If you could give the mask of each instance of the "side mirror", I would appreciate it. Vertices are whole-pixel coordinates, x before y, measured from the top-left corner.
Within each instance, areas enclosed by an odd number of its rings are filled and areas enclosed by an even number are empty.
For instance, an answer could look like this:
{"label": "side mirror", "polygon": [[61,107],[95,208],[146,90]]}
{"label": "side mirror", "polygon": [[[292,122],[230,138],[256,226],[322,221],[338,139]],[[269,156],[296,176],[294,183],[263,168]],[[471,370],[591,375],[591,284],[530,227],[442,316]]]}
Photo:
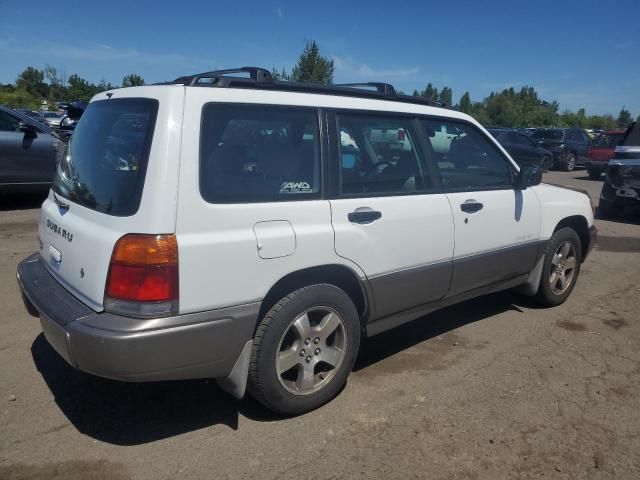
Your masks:
{"label": "side mirror", "polygon": [[519,190],[523,190],[528,187],[535,186],[540,184],[542,179],[542,169],[538,165],[528,164],[522,165],[518,174],[516,178],[516,183],[515,187]]}
{"label": "side mirror", "polygon": [[35,137],[37,136],[37,132],[36,128],[32,125],[26,122],[20,122],[19,125],[19,130],[29,137]]}

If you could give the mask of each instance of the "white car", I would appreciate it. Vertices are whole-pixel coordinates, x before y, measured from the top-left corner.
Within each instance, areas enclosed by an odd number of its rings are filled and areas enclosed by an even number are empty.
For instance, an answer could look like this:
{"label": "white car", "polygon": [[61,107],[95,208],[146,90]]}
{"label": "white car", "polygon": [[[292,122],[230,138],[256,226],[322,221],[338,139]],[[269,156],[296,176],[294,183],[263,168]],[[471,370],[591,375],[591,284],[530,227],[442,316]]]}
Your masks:
{"label": "white car", "polygon": [[[183,77],[168,84],[117,89],[96,95],[80,120],[42,208],[38,233],[40,250],[18,266],[18,277],[28,309],[39,316],[44,334],[55,350],[75,368],[100,376],[129,381],[213,378],[229,393],[242,398],[246,389],[270,409],[287,414],[304,413],[329,401],[342,389],[352,368],[362,336],[371,336],[421,317],[438,308],[495,291],[516,288],[550,307],[564,302],[576,284],[581,265],[593,245],[596,231],[589,197],[581,193],[540,183],[540,170],[532,165],[519,168],[504,149],[470,116],[412,97],[341,86],[320,86],[273,80],[266,69],[247,68]],[[386,148],[381,135],[369,140],[373,131],[397,132],[388,141],[396,142],[401,131],[403,148]]]}

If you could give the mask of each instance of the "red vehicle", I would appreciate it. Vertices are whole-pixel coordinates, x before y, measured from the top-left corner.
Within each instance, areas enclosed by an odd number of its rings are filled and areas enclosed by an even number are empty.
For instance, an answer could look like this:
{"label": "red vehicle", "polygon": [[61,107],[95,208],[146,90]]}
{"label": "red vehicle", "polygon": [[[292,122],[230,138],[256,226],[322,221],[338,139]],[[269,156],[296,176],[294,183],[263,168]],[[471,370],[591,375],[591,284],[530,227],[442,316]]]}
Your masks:
{"label": "red vehicle", "polygon": [[588,174],[591,179],[599,179],[602,173],[605,172],[609,160],[614,157],[615,147],[619,145],[623,138],[625,130],[607,130],[598,135],[589,150],[588,155],[589,159],[585,164]]}

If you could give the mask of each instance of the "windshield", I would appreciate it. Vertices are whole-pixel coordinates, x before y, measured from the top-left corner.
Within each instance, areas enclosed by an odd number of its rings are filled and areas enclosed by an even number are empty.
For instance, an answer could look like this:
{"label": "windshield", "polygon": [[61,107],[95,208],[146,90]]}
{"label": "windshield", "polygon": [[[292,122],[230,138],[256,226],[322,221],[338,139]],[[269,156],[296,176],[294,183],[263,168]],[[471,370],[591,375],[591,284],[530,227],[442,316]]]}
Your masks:
{"label": "windshield", "polygon": [[139,207],[158,105],[157,100],[145,99],[114,99],[91,103],[76,127],[67,150],[58,163],[52,189],[60,195],[91,209],[116,216],[126,216],[133,215]]}
{"label": "windshield", "polygon": [[564,135],[564,131],[557,129],[544,129],[534,132],[531,136],[532,138],[538,140],[562,140]]}
{"label": "windshield", "polygon": [[607,148],[613,148],[621,143],[624,133],[603,133],[598,136],[594,142],[594,147]]}

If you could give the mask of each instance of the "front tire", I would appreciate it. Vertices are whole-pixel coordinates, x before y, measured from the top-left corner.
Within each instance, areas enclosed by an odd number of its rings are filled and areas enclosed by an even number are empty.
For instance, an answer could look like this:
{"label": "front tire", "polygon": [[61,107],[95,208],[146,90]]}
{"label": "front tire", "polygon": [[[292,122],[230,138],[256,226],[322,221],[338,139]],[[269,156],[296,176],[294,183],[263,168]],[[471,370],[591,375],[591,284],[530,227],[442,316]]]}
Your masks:
{"label": "front tire", "polygon": [[545,258],[536,300],[541,305],[547,307],[557,306],[565,302],[575,286],[580,270],[582,258],[581,244],[578,234],[571,228],[565,227],[555,232],[548,242],[544,252]]}
{"label": "front tire", "polygon": [[316,409],[334,398],[344,386],[355,361],[360,342],[360,321],[355,305],[348,295],[338,287],[327,284],[318,284],[302,288],[284,297],[272,307],[259,324],[254,340],[249,371],[249,392],[266,407],[280,414],[297,415]]}
{"label": "front tire", "polygon": [[540,168],[541,168],[543,172],[547,172],[551,169],[552,165],[552,159],[548,156],[546,155],[541,159],[540,164]]}

